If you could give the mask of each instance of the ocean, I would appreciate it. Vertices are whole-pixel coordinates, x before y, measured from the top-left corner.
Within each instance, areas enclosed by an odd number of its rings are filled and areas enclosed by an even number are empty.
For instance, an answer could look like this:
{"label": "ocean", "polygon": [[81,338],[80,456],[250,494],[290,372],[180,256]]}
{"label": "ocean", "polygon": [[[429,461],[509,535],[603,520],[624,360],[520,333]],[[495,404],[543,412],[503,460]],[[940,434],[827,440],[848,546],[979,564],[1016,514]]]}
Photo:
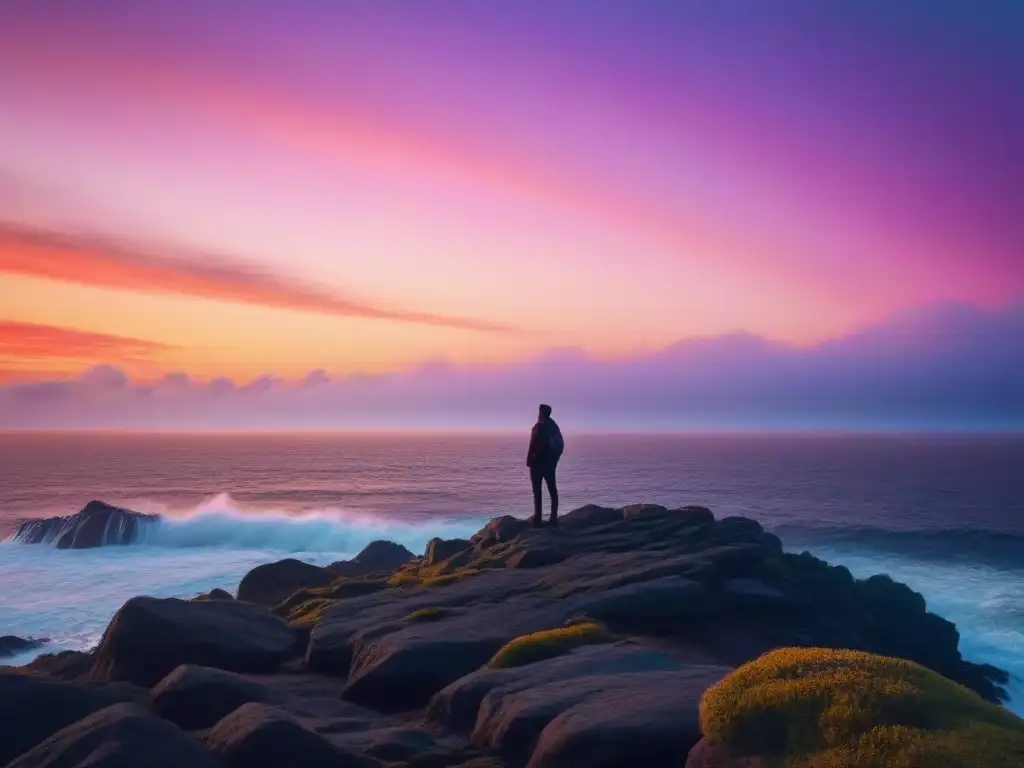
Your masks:
{"label": "ocean", "polygon": [[[526,434],[235,434],[231,435],[53,434],[0,434],[0,538],[7,537],[21,520],[76,513],[91,498],[167,517],[138,544],[62,551],[46,545],[0,543],[0,633],[51,639],[44,651],[91,648],[120,604],[135,594],[188,597],[217,586],[233,591],[242,575],[253,566],[291,555],[320,565],[353,556],[375,538],[391,539],[421,553],[430,537],[468,537],[492,516],[531,514],[531,497],[525,466]],[[567,429],[567,449],[558,473],[563,512],[590,502],[615,506],[641,501],[670,505],[703,504],[719,515],[750,515],[778,534],[789,551],[808,550],[861,576],[885,572],[924,594],[932,610],[956,622],[967,659],[999,665],[1012,673],[1010,708],[1024,715],[1024,436],[944,435],[574,435]],[[7,663],[27,663],[34,654],[22,654]]]}

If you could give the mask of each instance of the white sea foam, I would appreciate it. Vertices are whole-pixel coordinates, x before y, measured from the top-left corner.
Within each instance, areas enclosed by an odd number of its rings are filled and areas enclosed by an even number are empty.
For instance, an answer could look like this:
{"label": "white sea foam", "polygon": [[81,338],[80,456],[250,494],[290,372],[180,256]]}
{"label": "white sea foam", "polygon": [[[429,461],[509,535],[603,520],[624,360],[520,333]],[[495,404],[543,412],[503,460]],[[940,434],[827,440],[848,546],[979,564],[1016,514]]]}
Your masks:
{"label": "white sea foam", "polygon": [[[170,515],[151,528],[137,545],[60,551],[51,545],[26,545],[10,541],[0,544],[0,633],[51,639],[42,651],[85,650],[95,645],[114,612],[129,598],[136,595],[188,598],[217,586],[233,592],[242,576],[254,566],[289,556],[320,565],[353,557],[373,540],[385,539],[400,543],[419,555],[431,537],[469,537],[483,525],[483,519],[429,519],[417,524],[338,510],[326,510],[300,515],[271,512],[250,513],[241,509],[226,495],[218,495],[186,514]],[[5,663],[26,663],[41,651],[33,651],[14,657]]]}

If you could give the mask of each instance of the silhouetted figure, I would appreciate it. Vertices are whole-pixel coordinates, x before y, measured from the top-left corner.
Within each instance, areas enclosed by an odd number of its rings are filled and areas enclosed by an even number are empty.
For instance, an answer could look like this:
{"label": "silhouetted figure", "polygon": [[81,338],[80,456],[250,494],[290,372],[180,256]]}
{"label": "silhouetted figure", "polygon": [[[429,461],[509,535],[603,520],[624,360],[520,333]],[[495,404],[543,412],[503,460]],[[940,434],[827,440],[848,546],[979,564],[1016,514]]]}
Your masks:
{"label": "silhouetted figure", "polygon": [[532,430],[526,463],[530,470],[534,501],[533,525],[539,528],[542,524],[542,483],[546,484],[550,495],[551,503],[550,525],[557,526],[558,520],[558,507],[559,503],[556,480],[556,467],[564,449],[564,441],[558,425],[551,417],[552,408],[548,405],[542,404],[539,408],[538,420]]}

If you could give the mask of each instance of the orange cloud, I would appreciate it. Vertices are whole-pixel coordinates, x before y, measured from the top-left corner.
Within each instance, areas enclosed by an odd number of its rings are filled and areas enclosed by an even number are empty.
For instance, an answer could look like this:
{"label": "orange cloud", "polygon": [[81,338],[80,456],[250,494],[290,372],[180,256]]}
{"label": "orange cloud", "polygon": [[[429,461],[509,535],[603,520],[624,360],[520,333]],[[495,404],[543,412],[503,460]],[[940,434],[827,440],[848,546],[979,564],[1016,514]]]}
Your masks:
{"label": "orange cloud", "polygon": [[27,359],[71,358],[76,359],[121,359],[125,357],[143,357],[171,348],[167,345],[147,340],[46,325],[0,320],[0,358]]}
{"label": "orange cloud", "polygon": [[340,316],[368,318],[484,332],[510,331],[510,327],[471,318],[462,318],[415,311],[385,309],[342,297],[331,291],[307,285],[293,279],[214,255],[178,250],[173,254],[144,249],[107,237],[41,229],[24,225],[0,222],[0,272],[104,288],[149,293],[185,295],[200,298]]}

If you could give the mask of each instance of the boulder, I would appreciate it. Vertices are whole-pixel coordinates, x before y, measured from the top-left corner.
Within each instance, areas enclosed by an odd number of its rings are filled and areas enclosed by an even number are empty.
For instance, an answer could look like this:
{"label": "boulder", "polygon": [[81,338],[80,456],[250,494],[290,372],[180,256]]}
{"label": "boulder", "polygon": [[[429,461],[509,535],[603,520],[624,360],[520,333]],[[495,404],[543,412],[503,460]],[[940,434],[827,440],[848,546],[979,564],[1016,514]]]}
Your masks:
{"label": "boulder", "polygon": [[460,731],[471,729],[473,741],[514,759],[530,759],[530,766],[563,766],[680,765],[700,736],[698,719],[699,703],[703,691],[726,675],[730,669],[713,665],[687,664],[666,653],[630,643],[579,648],[566,655],[512,669],[482,669],[449,685],[431,701],[426,718]]}
{"label": "boulder", "polygon": [[715,523],[715,518],[713,512],[706,507],[695,505],[688,505],[678,509],[677,514],[684,523],[696,525],[709,525]]}
{"label": "boulder", "polygon": [[0,765],[5,765],[13,758],[43,741],[61,729],[98,711],[117,703],[134,701],[142,698],[143,692],[123,684],[75,683],[53,680],[19,670],[13,671],[0,670]]}
{"label": "boulder", "polygon": [[694,665],[677,671],[652,672],[578,678],[571,683],[558,683],[512,695],[494,692],[481,708],[476,732],[489,734],[497,749],[506,745],[500,739],[511,736],[521,743],[537,743],[529,763],[530,768],[553,768],[557,766],[576,765],[592,768],[614,768],[625,765],[682,765],[690,750],[700,739],[699,709],[702,693],[726,674],[728,669],[715,666]]}
{"label": "boulder", "polygon": [[12,656],[16,654],[35,649],[45,644],[48,640],[25,639],[12,635],[0,636],[0,657]]}
{"label": "boulder", "polygon": [[326,569],[294,559],[289,558],[259,566],[250,571],[242,578],[238,588],[238,600],[271,608],[301,589],[328,585],[336,576]]}
{"label": "boulder", "polygon": [[211,668],[188,664],[180,666],[154,687],[150,693],[149,700],[153,711],[186,730],[195,730],[209,728],[244,704],[252,702],[267,702],[273,698],[270,690],[259,684],[243,678],[233,673]]}
{"label": "boulder", "polygon": [[469,548],[472,543],[468,540],[461,539],[445,540],[435,537],[428,542],[424,559],[424,565],[435,565]]}
{"label": "boulder", "polygon": [[337,576],[360,577],[375,574],[389,574],[415,558],[414,554],[403,546],[389,541],[378,540],[370,543],[353,559],[346,561],[341,561],[330,564],[325,568]]}
{"label": "boulder", "polygon": [[263,704],[251,703],[242,706],[219,722],[206,736],[206,747],[228,768],[278,768],[282,766],[300,765],[304,768],[365,768],[362,759],[337,747],[315,732],[305,727],[281,711]]}
{"label": "boulder", "polygon": [[668,509],[662,505],[642,503],[628,505],[620,509],[619,513],[625,520],[641,520],[645,518],[664,518],[668,513]]}
{"label": "boulder", "polygon": [[697,618],[712,615],[720,610],[719,602],[705,584],[682,577],[672,576],[633,584],[602,592],[582,596],[574,602],[574,607],[579,613],[607,624],[612,630],[641,634],[664,634],[684,630]]}
{"label": "boulder", "polygon": [[622,643],[579,647],[564,655],[514,668],[498,668],[484,667],[451,683],[431,700],[426,712],[427,719],[459,732],[470,732],[475,728],[483,700],[494,690],[503,689],[510,691],[526,690],[556,681],[570,682],[578,678],[598,675],[606,677],[618,674],[678,670],[681,662],[665,653],[624,642]]}
{"label": "boulder", "polygon": [[484,665],[510,638],[504,635],[483,634],[476,637],[460,637],[454,633],[444,636],[439,632],[435,638],[426,638],[409,633],[396,633],[364,643],[354,656],[348,681],[342,695],[345,699],[381,712],[407,711],[424,706],[433,695],[455,680]]}
{"label": "boulder", "polygon": [[521,519],[506,515],[491,520],[478,532],[471,539],[472,544],[478,549],[490,547],[502,543],[510,541],[531,527],[530,521]]}
{"label": "boulder", "polygon": [[100,501],[91,501],[76,515],[27,521],[21,524],[13,535],[13,539],[21,543],[32,544],[42,543],[53,544],[59,549],[72,549],[89,548],[107,545],[123,545],[135,542],[146,526],[156,524],[160,518],[156,515],[148,515],[112,506]]}
{"label": "boulder", "polygon": [[124,703],[103,709],[67,726],[8,764],[7,768],[135,768],[142,766],[149,768],[218,768],[218,763],[202,746],[200,742],[174,725],[147,712],[137,705]]}
{"label": "boulder", "polygon": [[296,634],[283,620],[262,607],[239,601],[207,601],[195,602],[169,598],[135,597],[124,604],[109,624],[97,649],[91,676],[98,679],[125,680],[147,687],[153,686],[180,665],[189,663],[237,672],[273,672],[296,651]]}
{"label": "boulder", "polygon": [[591,504],[575,509],[560,517],[560,524],[571,528],[597,526],[622,520],[622,513],[616,509]]}
{"label": "boulder", "polygon": [[227,601],[231,601],[235,599],[233,595],[225,590],[219,588],[215,588],[210,591],[205,593],[202,593],[193,598],[194,601],[214,601],[218,600]]}

